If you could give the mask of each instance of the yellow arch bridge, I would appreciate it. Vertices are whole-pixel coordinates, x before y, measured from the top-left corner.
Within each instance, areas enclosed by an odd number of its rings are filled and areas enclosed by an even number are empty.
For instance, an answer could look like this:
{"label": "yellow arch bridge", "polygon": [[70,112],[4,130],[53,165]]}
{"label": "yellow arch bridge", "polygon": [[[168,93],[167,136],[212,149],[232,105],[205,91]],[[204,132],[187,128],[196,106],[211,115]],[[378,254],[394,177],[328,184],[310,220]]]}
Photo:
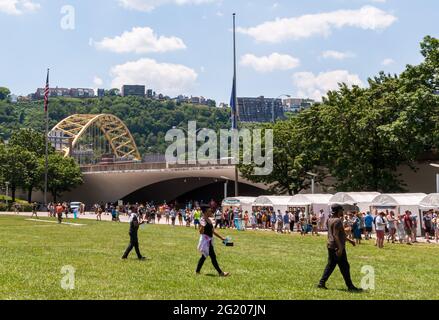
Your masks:
{"label": "yellow arch bridge", "polygon": [[[71,156],[75,156],[75,152],[80,153],[93,152],[96,147],[96,140],[103,147],[106,152],[102,152],[102,154],[111,154],[118,159],[130,161],[142,159],[132,135],[126,125],[116,116],[109,114],[101,114],[97,115],[87,114],[75,114],[61,121],[50,131],[49,136],[50,141],[57,151],[62,152],[66,157]],[[88,150],[82,147],[88,145]]]}

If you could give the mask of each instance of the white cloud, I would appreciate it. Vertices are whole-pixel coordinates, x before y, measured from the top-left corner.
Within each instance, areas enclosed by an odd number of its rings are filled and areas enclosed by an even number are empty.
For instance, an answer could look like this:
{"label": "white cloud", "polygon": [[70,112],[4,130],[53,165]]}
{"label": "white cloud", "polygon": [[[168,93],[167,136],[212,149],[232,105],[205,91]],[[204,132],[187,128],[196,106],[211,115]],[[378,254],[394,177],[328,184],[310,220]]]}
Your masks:
{"label": "white cloud", "polygon": [[297,94],[301,97],[306,97],[321,101],[321,98],[326,95],[328,91],[338,89],[338,83],[345,83],[351,86],[354,85],[363,86],[363,83],[357,74],[352,74],[345,70],[333,70],[335,71],[322,72],[316,75],[311,72],[301,72],[293,74],[293,83],[298,90]]}
{"label": "white cloud", "polygon": [[38,3],[32,2],[32,0],[0,0],[0,12],[1,12],[12,15],[20,15],[29,12],[33,12],[38,10],[42,6]]}
{"label": "white cloud", "polygon": [[215,2],[218,0],[118,0],[119,4],[125,8],[139,11],[148,12],[153,11],[156,7],[169,4],[184,5],[194,4],[195,5]]}
{"label": "white cloud", "polygon": [[333,29],[339,29],[345,27],[354,27],[366,30],[378,30],[387,28],[394,23],[398,18],[384,11],[372,6],[365,6],[358,10],[340,10],[331,12],[305,15],[298,17],[278,19],[261,24],[255,27],[247,28],[238,28],[237,31],[243,34],[249,35],[259,42],[278,43],[287,40],[296,40],[304,38],[308,38],[315,35],[327,36],[331,33]]}
{"label": "white cloud", "polygon": [[296,58],[289,55],[281,54],[277,53],[273,53],[269,56],[258,57],[252,54],[247,54],[241,57],[241,65],[253,68],[255,70],[262,73],[275,71],[278,70],[288,70],[296,68],[300,65],[300,60]]}
{"label": "white cloud", "polygon": [[95,76],[93,81],[94,85],[99,87],[103,85],[103,81],[100,77],[96,76]]}
{"label": "white cloud", "polygon": [[383,60],[381,64],[384,66],[388,66],[394,64],[395,62],[394,60],[390,58],[387,58]]}
{"label": "white cloud", "polygon": [[183,65],[164,63],[159,63],[152,59],[143,58],[139,60],[128,62],[124,64],[114,66],[111,70],[111,75],[113,76],[112,87],[120,88],[124,85],[135,84],[143,84],[150,88],[153,88],[155,91],[170,95],[185,94],[194,86],[199,75],[192,69]]}
{"label": "white cloud", "polygon": [[355,56],[353,53],[349,52],[341,52],[333,50],[330,50],[322,52],[321,56],[325,59],[330,59],[343,60],[349,58],[351,58]]}
{"label": "white cloud", "polygon": [[130,31],[125,31],[122,35],[111,38],[105,38],[102,40],[94,43],[97,49],[106,50],[118,53],[128,53],[133,52],[138,53],[163,52],[185,49],[186,47],[182,39],[175,37],[171,37],[157,36],[151,28],[147,27],[135,27]]}

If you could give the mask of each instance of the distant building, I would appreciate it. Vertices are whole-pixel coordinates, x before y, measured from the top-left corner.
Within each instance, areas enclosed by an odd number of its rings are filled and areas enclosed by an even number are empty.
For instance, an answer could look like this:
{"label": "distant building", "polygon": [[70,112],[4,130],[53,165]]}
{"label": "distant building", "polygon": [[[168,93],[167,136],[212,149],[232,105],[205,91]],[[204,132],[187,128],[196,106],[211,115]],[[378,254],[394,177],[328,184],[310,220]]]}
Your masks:
{"label": "distant building", "polygon": [[226,103],[220,103],[219,106],[219,108],[229,108],[229,105]]}
{"label": "distant building", "polygon": [[74,98],[87,98],[94,97],[95,95],[95,93],[93,89],[77,88],[74,88],[70,89],[70,96]]}
{"label": "distant building", "polygon": [[283,100],[283,105],[285,113],[286,112],[299,112],[306,109],[310,108],[311,106],[315,104],[315,101],[311,99],[290,98],[289,98]]}
{"label": "distant building", "polygon": [[[93,89],[81,88],[70,88],[72,89],[65,88],[61,88],[55,87],[57,88],[50,88],[49,91],[49,97],[64,97],[81,98],[85,98],[94,97],[95,94]],[[35,94],[28,96],[32,99],[37,99],[35,100],[43,99],[45,90],[44,88],[38,88]]]}
{"label": "distant building", "polygon": [[100,99],[101,98],[105,96],[105,89],[98,89],[97,91],[97,95]]}
{"label": "distant building", "polygon": [[123,97],[130,96],[139,96],[144,97],[146,88],[144,85],[124,85],[122,88],[122,95]]}
{"label": "distant building", "polygon": [[146,97],[150,99],[154,98],[155,94],[155,93],[152,89],[148,89],[146,93]]}
{"label": "distant building", "polygon": [[239,120],[242,122],[257,122],[262,123],[267,122],[271,122],[275,121],[279,119],[285,119],[285,117],[281,99],[276,99],[266,98],[262,96],[257,98],[247,97],[242,97],[238,98],[238,108]]}
{"label": "distant building", "polygon": [[200,104],[201,100],[200,97],[191,97],[190,99],[190,103],[193,104]]}

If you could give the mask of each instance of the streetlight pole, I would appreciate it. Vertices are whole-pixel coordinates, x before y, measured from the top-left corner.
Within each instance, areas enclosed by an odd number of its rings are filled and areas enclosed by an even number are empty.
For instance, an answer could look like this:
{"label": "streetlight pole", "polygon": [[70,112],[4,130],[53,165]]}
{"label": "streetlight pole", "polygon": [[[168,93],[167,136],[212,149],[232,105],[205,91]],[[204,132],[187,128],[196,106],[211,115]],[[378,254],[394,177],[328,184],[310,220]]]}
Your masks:
{"label": "streetlight pole", "polygon": [[272,106],[272,122],[275,123],[275,101],[283,97],[291,98],[291,96],[287,94],[283,94],[281,95],[275,99],[273,99]]}
{"label": "streetlight pole", "polygon": [[315,194],[315,179],[317,176],[317,174],[309,172],[306,173],[311,176],[311,180],[312,184],[311,189],[312,187],[312,194]]}
{"label": "streetlight pole", "polygon": [[[436,193],[439,193],[439,173],[437,173],[436,176]],[[431,164],[432,167],[439,168],[439,164]]]}

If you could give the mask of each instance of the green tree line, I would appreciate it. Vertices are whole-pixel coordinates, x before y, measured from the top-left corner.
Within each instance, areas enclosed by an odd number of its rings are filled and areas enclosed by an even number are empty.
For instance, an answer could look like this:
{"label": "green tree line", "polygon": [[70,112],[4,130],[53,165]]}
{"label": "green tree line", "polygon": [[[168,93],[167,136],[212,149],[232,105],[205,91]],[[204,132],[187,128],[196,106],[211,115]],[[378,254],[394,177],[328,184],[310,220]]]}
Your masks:
{"label": "green tree line", "polygon": [[[32,201],[32,193],[36,190],[44,191],[45,171],[45,135],[32,129],[19,129],[14,131],[7,144],[0,142],[0,183],[3,185],[7,182],[11,191],[12,202],[15,202],[17,189],[26,190],[28,195],[27,199],[30,204]],[[73,158],[65,158],[61,153],[56,153],[54,149],[50,147],[48,159],[48,190],[51,194],[54,201],[64,192],[69,191],[79,185],[83,182],[81,170]]]}
{"label": "green tree line", "polygon": [[438,158],[439,142],[439,39],[427,36],[421,44],[421,52],[425,60],[418,65],[408,65],[400,75],[390,75],[382,72],[368,80],[368,87],[362,88],[357,86],[349,87],[345,84],[340,84],[338,90],[329,92],[323,102],[285,121],[266,125],[266,129],[274,129],[274,170],[269,176],[253,176],[254,166],[241,166],[241,171],[245,177],[252,181],[265,183],[270,186],[274,193],[284,193],[295,194],[310,187],[309,171],[319,174],[316,181],[321,183],[328,177],[335,178],[335,188],[339,191],[370,191],[393,192],[404,191],[405,187],[396,169],[401,165],[408,165],[415,171],[417,160]]}

